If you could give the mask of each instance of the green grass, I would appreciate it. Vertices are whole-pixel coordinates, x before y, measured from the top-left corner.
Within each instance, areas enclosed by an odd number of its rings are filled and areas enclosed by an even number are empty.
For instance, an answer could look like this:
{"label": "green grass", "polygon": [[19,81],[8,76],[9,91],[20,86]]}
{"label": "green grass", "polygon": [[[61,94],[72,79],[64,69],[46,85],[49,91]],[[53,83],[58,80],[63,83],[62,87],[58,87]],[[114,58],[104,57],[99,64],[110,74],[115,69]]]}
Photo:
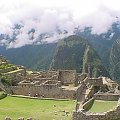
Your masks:
{"label": "green grass", "polygon": [[8,74],[13,73],[23,70],[24,69],[18,69],[16,70],[11,71],[6,73],[10,73]]}
{"label": "green grass", "polygon": [[109,110],[114,108],[117,104],[117,101],[108,101],[98,100],[94,100],[93,104],[88,107],[90,108],[86,109],[86,111],[98,113],[96,112],[104,112],[109,111]]}
{"label": "green grass", "polygon": [[2,64],[1,66],[0,64],[0,69],[5,69],[13,66],[13,64]]}
{"label": "green grass", "polygon": [[[11,97],[9,96],[1,100],[0,101],[0,120],[4,120],[5,116],[7,116],[11,117],[12,120],[17,120],[17,118],[21,117],[25,117],[25,120],[28,117],[32,117],[33,119],[34,120],[62,120],[62,119],[66,120],[70,120],[72,110],[75,108],[75,104],[76,102],[71,100],[67,101],[63,101],[47,100],[30,99],[25,98]],[[69,112],[68,116],[64,114],[64,110]]]}

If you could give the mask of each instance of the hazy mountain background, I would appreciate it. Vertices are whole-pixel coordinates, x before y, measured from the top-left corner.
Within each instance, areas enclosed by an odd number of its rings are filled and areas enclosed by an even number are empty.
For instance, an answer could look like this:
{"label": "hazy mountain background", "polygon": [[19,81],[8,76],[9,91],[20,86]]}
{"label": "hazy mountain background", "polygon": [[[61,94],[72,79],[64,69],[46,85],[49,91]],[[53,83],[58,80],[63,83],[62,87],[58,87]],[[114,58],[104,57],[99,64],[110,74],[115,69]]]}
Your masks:
{"label": "hazy mountain background", "polygon": [[[13,63],[16,64],[23,65],[28,68],[34,70],[48,70],[50,67],[56,69],[75,69],[79,72],[85,71],[85,67],[87,63],[89,64],[89,60],[94,65],[92,69],[91,76],[99,76],[98,70],[101,71],[105,71],[100,75],[104,75],[102,74],[105,73],[105,75],[109,76],[107,72],[106,71],[108,71],[112,78],[119,81],[119,72],[118,65],[119,67],[119,62],[116,63],[115,61],[120,61],[119,58],[120,51],[118,50],[119,48],[119,42],[117,42],[120,34],[120,24],[118,23],[114,23],[111,29],[106,33],[98,35],[96,34],[91,34],[91,28],[86,28],[83,32],[79,27],[74,29],[74,33],[79,36],[82,36],[76,40],[76,36],[72,37],[69,41],[69,37],[61,40],[57,43],[58,42],[52,43],[42,43],[37,45],[37,44],[22,46],[24,47],[6,49],[6,47],[4,46],[0,46],[0,53],[3,55]],[[40,40],[44,39],[45,36],[48,36],[47,33],[41,35]],[[91,55],[90,52],[86,53],[85,53],[89,48],[94,52]],[[95,59],[97,59],[98,65],[100,62],[100,65],[95,66]],[[1,39],[6,36],[8,35],[2,35]],[[60,33],[60,31],[59,30],[59,34],[66,34],[64,33]],[[9,37],[6,39],[11,40]],[[91,58],[96,58],[91,60]],[[68,43],[66,39],[68,39]],[[87,65],[89,67],[90,65]],[[51,37],[50,35],[49,38]],[[77,44],[80,43],[82,44]]]}
{"label": "hazy mountain background", "polygon": [[[120,24],[120,12],[119,1],[109,0],[83,0],[70,1],[66,0],[55,1],[57,0],[35,0],[37,1],[29,0],[10,0],[12,1],[7,0],[1,1],[0,5],[1,9],[0,14],[1,17],[0,22],[0,54],[6,56],[12,63],[17,64],[23,65],[30,69],[37,70],[60,69],[75,69],[79,72],[89,72],[91,76],[95,76],[104,75],[108,76],[108,70],[110,76],[115,80],[119,80],[119,48]],[[78,35],[72,37],[68,37],[72,35]],[[67,56],[69,59],[68,61]]]}
{"label": "hazy mountain background", "polygon": [[56,43],[52,43],[50,44],[34,45],[30,45],[24,46],[20,48],[6,49],[5,47],[1,46],[0,49],[0,53],[6,57],[11,63],[19,65],[22,65],[28,68],[28,69],[37,70],[37,71],[40,70],[48,70],[48,69],[53,57],[56,45]]}

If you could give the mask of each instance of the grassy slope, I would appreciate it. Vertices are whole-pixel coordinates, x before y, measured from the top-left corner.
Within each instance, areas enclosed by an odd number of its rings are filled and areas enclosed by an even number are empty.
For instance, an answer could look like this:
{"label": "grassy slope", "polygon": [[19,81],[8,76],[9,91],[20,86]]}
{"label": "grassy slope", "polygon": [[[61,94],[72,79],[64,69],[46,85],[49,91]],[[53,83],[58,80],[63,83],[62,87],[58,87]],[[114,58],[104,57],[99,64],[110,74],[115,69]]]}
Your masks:
{"label": "grassy slope", "polygon": [[117,105],[117,101],[105,101],[99,100],[95,100],[93,104],[87,111],[92,112],[104,112],[108,111]]}
{"label": "grassy slope", "polygon": [[[9,116],[13,119],[11,120],[16,120],[17,118],[25,116],[23,117],[27,118],[25,117],[31,117],[35,120],[60,120],[66,116],[63,116],[64,114],[64,112],[60,112],[64,110],[71,112],[74,109],[75,105],[75,101],[61,101],[45,100],[37,100],[21,98],[11,97],[9,96],[4,99],[0,100],[0,120],[4,120],[5,116]],[[70,114],[67,115],[65,119],[66,120],[70,120]],[[53,106],[56,105],[56,107]],[[56,116],[55,114],[56,112]]]}

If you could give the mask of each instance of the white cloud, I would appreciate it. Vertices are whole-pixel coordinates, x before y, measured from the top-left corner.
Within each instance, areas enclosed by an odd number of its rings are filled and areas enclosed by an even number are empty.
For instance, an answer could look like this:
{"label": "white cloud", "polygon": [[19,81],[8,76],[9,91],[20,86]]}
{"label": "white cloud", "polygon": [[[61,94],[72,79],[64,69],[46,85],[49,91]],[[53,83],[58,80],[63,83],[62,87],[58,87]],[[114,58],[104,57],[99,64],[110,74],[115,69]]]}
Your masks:
{"label": "white cloud", "polygon": [[[20,23],[24,25],[25,26],[21,28],[20,33],[15,41],[10,43],[9,47],[20,47],[27,44],[31,44],[37,41],[39,39],[37,39],[40,33],[49,32],[54,32],[58,28],[63,31],[65,30],[69,31],[67,35],[73,34],[73,29],[77,26],[79,26],[84,29],[84,27],[92,27],[92,33],[95,34],[100,34],[106,32],[111,27],[112,23],[117,21],[120,20],[120,13],[119,0],[67,0],[4,0],[0,0],[0,33],[4,33],[7,34],[12,35],[12,31],[13,32],[11,28],[13,27],[15,23]],[[33,27],[35,30],[34,39],[32,40],[27,39],[29,38],[28,33]],[[50,38],[44,39],[50,42],[56,40],[54,39],[59,39],[61,36],[55,33],[53,37],[54,38]],[[65,36],[63,35],[62,35],[63,38]]]}

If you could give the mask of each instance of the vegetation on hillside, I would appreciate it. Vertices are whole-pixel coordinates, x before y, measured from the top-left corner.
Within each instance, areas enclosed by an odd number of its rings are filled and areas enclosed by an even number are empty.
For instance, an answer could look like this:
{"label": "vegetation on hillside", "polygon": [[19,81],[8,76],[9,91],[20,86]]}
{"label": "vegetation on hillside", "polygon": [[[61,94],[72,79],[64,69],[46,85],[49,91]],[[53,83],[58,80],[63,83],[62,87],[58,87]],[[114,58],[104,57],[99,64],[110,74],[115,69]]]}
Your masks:
{"label": "vegetation on hillside", "polygon": [[6,97],[7,95],[5,92],[1,91],[0,92],[0,100]]}
{"label": "vegetation on hillside", "polygon": [[[114,62],[112,62],[112,59],[117,59],[115,58],[114,57],[114,51],[113,51],[115,48],[116,45],[114,44],[118,42],[114,42],[120,37],[120,26],[119,28],[120,22],[115,22],[117,23],[113,23],[110,29],[105,33],[99,34],[101,35],[96,34],[92,34],[91,31],[91,27],[86,27],[83,32],[78,27],[75,32],[76,34],[81,36],[90,42],[90,43],[100,57],[102,61],[102,62],[105,67],[109,72],[110,75],[112,79],[117,81],[120,82],[120,74],[119,76],[120,67],[119,63],[114,65]],[[117,58],[117,56],[119,57],[120,52],[118,51],[117,50],[115,55]],[[114,45],[114,49],[113,48]]]}
{"label": "vegetation on hillside", "polygon": [[56,47],[55,55],[51,64],[50,68],[55,70],[62,69],[74,69],[78,71],[76,72],[81,72],[90,73],[90,77],[97,77],[101,75],[105,76],[109,76],[109,74],[102,64],[102,63],[99,57],[95,51],[88,42],[84,39],[78,36],[74,35],[73,35],[58,42],[57,49]]}
{"label": "vegetation on hillside", "polygon": [[73,36],[69,37],[59,41],[57,47],[55,51],[55,55],[51,65],[51,69],[56,69],[54,70],[61,69],[75,69],[79,72],[82,72],[82,67],[84,52],[86,44],[86,42],[81,38],[77,36]]}
{"label": "vegetation on hillside", "polygon": [[116,40],[118,41],[115,41],[111,49],[110,54],[110,73],[113,79],[119,82],[120,82],[120,39]]}
{"label": "vegetation on hillside", "polygon": [[[11,77],[6,74],[6,76],[4,73],[0,73],[0,81],[3,85],[8,86],[10,86],[12,83]],[[2,59],[0,58],[1,63],[0,66],[0,70],[3,70],[14,66],[16,66],[7,62],[2,64]],[[6,59],[6,61],[7,61],[7,60]]]}
{"label": "vegetation on hillside", "polygon": [[0,77],[0,81],[1,81],[3,85],[7,85],[8,86],[12,85],[12,81],[10,77],[10,76],[5,75],[1,74]]}
{"label": "vegetation on hillside", "polygon": [[95,50],[90,47],[92,46],[87,46],[84,54],[83,63],[83,72],[88,73],[89,73],[89,76],[92,77],[99,77],[100,75],[110,77],[108,72],[103,65],[100,58],[99,57]]}
{"label": "vegetation on hillside", "polygon": [[29,69],[40,71],[38,70],[48,70],[54,54],[54,51],[56,47],[56,43],[50,43],[52,44],[48,44],[34,45],[30,45],[24,46],[20,48],[8,49],[6,51],[5,47],[0,47],[1,54],[2,54],[8,58],[11,62],[12,63],[18,65],[22,65]]}
{"label": "vegetation on hillside", "polygon": [[13,64],[1,64],[0,67],[0,69],[5,69],[13,66]]}
{"label": "vegetation on hillside", "polygon": [[[4,47],[0,47],[0,50],[3,55],[7,56],[7,57],[12,63],[22,65],[33,70],[38,70],[36,71],[43,70],[48,70],[50,65],[52,69],[75,69],[79,72],[85,71],[89,71],[90,72],[90,76],[98,76],[101,74],[104,76],[109,76],[108,71],[107,73],[108,70],[110,74],[112,79],[115,80],[120,81],[119,78],[119,72],[120,68],[119,67],[119,63],[114,63],[113,59],[118,59],[119,59],[119,51],[114,52],[118,49],[119,49],[119,44],[118,46],[116,41],[113,45],[113,43],[118,36],[119,31],[115,27],[114,29],[115,33],[112,39],[112,41],[106,41],[103,37],[104,35],[106,39],[112,32],[110,31],[106,34],[98,36],[92,35],[91,34],[87,29],[82,33],[76,33],[87,39],[88,41],[78,36],[69,37],[59,41],[58,44],[54,43],[50,44],[34,45],[28,45],[20,48],[10,49],[6,50]],[[85,54],[88,47],[89,49],[87,53],[88,54]],[[114,54],[117,57],[115,58],[114,58]],[[91,44],[93,45],[91,47],[90,43]],[[89,40],[90,44],[88,42]],[[57,44],[57,49],[56,47]]]}

